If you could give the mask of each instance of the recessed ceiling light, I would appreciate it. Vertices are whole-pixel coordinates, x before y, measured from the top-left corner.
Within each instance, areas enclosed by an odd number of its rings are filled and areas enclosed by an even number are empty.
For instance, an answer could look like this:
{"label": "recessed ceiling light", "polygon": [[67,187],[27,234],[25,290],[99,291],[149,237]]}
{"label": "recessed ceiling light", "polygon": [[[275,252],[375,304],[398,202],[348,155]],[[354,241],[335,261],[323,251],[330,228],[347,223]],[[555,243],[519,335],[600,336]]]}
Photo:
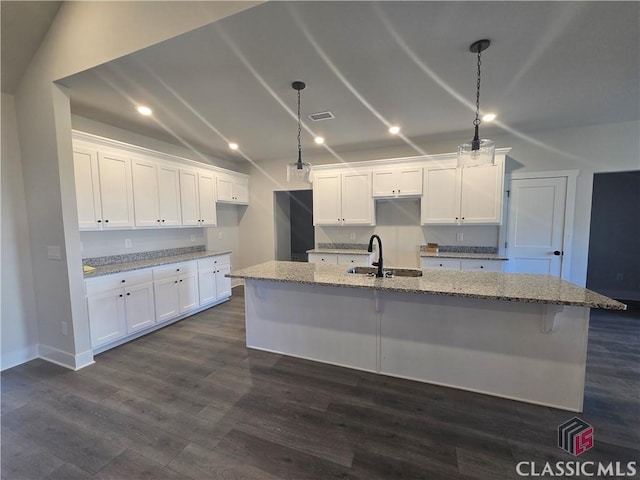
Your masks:
{"label": "recessed ceiling light", "polygon": [[151,109],[152,108],[150,108],[146,106],[139,106],[138,105],[137,110],[141,115],[148,116],[149,116],[153,113]]}
{"label": "recessed ceiling light", "polygon": [[323,137],[318,136],[317,138],[316,136],[314,140],[316,144],[323,144],[325,140]]}
{"label": "recessed ceiling light", "polygon": [[483,121],[490,122],[496,119],[496,114],[492,113],[486,113],[482,118]]}
{"label": "recessed ceiling light", "polygon": [[229,148],[232,150],[237,150],[239,147],[237,143],[229,143]]}
{"label": "recessed ceiling light", "polygon": [[394,135],[399,133],[400,131],[400,127],[398,126],[392,126],[389,128],[389,132]]}

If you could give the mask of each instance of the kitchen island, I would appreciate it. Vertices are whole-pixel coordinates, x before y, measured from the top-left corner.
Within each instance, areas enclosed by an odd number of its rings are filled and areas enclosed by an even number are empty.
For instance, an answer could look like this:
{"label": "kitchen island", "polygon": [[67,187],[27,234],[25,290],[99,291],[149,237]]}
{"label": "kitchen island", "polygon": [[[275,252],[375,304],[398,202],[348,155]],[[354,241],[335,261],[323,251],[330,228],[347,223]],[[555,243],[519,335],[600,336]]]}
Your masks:
{"label": "kitchen island", "polygon": [[624,304],[552,276],[482,272],[422,270],[421,277],[376,278],[347,272],[346,266],[287,262],[268,262],[230,273],[230,277],[244,279],[247,341],[249,347],[377,373],[447,386],[575,411],[582,411],[590,308],[625,309]]}

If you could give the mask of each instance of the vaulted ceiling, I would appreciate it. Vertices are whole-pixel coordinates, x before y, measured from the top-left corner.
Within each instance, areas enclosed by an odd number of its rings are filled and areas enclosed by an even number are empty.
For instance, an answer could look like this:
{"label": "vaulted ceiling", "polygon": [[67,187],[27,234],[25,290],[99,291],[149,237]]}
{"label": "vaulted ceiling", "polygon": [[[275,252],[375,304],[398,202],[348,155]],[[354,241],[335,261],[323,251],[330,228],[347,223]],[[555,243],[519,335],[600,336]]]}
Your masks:
{"label": "vaulted ceiling", "polygon": [[[296,92],[290,87],[293,80],[304,80],[308,87],[302,91],[303,148],[313,151],[323,148],[313,144],[313,135],[325,136],[328,149],[358,148],[373,144],[402,142],[419,143],[434,137],[467,133],[471,136],[476,82],[476,56],[468,51],[473,41],[486,37],[493,42],[482,58],[482,110],[498,113],[498,123],[481,126],[486,135],[505,129],[527,131],[633,120],[640,117],[640,73],[639,2],[312,2],[268,2],[189,33],[61,81],[71,89],[72,112],[156,138],[188,146],[227,160],[293,158],[296,150]],[[306,115],[330,109],[336,119],[313,122]],[[141,117],[134,109],[140,103],[153,108],[153,117]],[[390,136],[388,126],[400,124],[404,138]],[[231,152],[226,144],[231,141],[239,143],[241,152]]]}

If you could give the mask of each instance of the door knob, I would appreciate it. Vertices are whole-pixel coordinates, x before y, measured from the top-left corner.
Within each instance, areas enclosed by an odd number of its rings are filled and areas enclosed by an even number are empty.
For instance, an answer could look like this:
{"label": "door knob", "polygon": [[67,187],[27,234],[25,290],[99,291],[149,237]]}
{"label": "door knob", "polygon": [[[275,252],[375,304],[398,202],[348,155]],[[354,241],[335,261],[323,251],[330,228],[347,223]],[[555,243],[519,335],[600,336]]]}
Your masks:
{"label": "door knob", "polygon": [[556,256],[562,255],[561,254],[561,252],[557,250],[556,250],[552,253]]}

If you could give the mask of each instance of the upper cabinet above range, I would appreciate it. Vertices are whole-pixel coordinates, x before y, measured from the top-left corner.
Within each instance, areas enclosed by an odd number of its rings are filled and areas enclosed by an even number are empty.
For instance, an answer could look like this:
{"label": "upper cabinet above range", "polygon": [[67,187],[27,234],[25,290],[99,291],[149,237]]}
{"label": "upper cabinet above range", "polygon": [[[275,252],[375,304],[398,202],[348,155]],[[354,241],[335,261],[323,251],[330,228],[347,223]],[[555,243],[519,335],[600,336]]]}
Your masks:
{"label": "upper cabinet above range", "polygon": [[79,230],[129,229],[134,228],[168,228],[216,225],[216,203],[227,203],[247,205],[249,201],[248,176],[243,174],[104,138],[75,131],[73,135],[73,153]]}
{"label": "upper cabinet above range", "polygon": [[388,198],[417,197],[421,196],[423,192],[422,183],[422,167],[415,165],[401,165],[396,167],[375,169],[372,172],[372,189],[373,198]]}

